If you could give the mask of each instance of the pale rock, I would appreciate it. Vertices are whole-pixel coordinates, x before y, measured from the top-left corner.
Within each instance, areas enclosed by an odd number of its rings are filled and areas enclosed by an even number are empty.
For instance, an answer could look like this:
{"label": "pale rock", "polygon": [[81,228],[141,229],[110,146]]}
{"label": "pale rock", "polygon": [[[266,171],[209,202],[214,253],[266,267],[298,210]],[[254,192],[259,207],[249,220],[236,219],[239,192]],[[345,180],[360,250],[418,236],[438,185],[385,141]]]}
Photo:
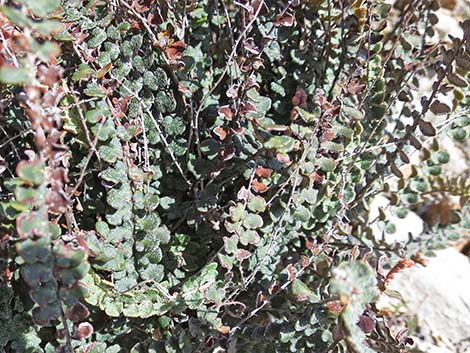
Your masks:
{"label": "pale rock", "polygon": [[[454,176],[461,175],[469,171],[469,167],[468,160],[462,149],[463,148],[459,148],[459,144],[454,141],[444,133],[439,136],[440,150],[448,152],[451,158],[449,163],[443,167],[443,174],[447,176]],[[468,149],[470,146],[466,146]]]}
{"label": "pale rock", "polygon": [[[417,265],[401,272],[390,282],[389,289],[400,292],[406,307],[407,314],[416,317],[421,337],[413,337],[416,342],[415,352],[431,353],[470,352],[470,259],[454,248],[443,250],[436,251],[436,257],[431,257],[427,266]],[[381,307],[395,305],[396,300],[382,300]]]}
{"label": "pale rock", "polygon": [[[371,224],[371,228],[376,241],[384,240],[388,244],[393,244],[396,242],[405,242],[409,240],[409,237],[417,237],[423,232],[424,228],[423,220],[415,213],[410,210],[404,218],[400,218],[392,214],[390,210],[390,200],[381,195],[377,195],[371,202],[369,206],[370,210],[368,220]],[[376,222],[372,222],[378,219],[379,215],[379,207],[383,210],[387,220],[395,224],[396,230],[393,234],[382,232]]]}
{"label": "pale rock", "polygon": [[436,13],[439,20],[435,27],[439,33],[440,38],[448,39],[449,34],[455,37],[459,38],[463,38],[463,31],[459,24],[459,19],[450,11],[446,9],[440,8]]}

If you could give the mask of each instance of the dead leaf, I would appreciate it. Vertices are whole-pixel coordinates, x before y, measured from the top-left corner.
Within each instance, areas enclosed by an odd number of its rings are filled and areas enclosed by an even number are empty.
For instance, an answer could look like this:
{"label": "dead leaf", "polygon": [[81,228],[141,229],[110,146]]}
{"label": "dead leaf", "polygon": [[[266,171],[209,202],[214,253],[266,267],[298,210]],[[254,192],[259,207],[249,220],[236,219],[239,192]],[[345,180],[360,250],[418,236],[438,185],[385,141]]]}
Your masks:
{"label": "dead leaf", "polygon": [[326,307],[327,307],[329,311],[334,313],[339,314],[343,311],[344,307],[340,302],[339,300],[335,300],[327,303],[326,302]]}
{"label": "dead leaf", "polygon": [[271,176],[272,171],[270,168],[266,168],[261,166],[258,166],[256,169],[255,173],[258,177],[265,178],[270,178]]}
{"label": "dead leaf", "polygon": [[402,259],[390,270],[386,276],[385,281],[386,283],[390,281],[395,278],[396,274],[397,274],[407,268],[413,267],[415,263],[413,260],[409,259]]}
{"label": "dead leaf", "polygon": [[285,14],[284,16],[280,14],[279,13],[276,17],[275,22],[275,26],[280,26],[289,27],[293,26],[295,21],[295,17],[291,14]]}
{"label": "dead leaf", "polygon": [[293,265],[291,264],[289,264],[286,269],[288,273],[288,280],[290,281],[292,281],[297,278],[296,277],[297,272]]}
{"label": "dead leaf", "polygon": [[450,113],[450,108],[448,105],[438,101],[434,101],[429,108],[434,114],[439,115],[444,115]]}
{"label": "dead leaf", "polygon": [[254,179],[252,183],[252,187],[254,191],[258,193],[262,193],[266,192],[269,188],[268,186],[263,183],[259,181],[257,180],[259,179]]}
{"label": "dead leaf", "polygon": [[425,136],[434,136],[437,134],[436,130],[431,122],[426,121],[420,118],[418,120],[418,126],[420,130],[423,134]]}
{"label": "dead leaf", "polygon": [[467,87],[468,84],[466,80],[461,76],[455,73],[452,73],[448,75],[447,78],[449,81],[449,82],[458,87]]}
{"label": "dead leaf", "polygon": [[221,139],[219,140],[223,140],[227,137],[228,131],[229,130],[223,127],[219,126],[219,127],[214,128],[213,132]]}
{"label": "dead leaf", "polygon": [[231,109],[229,105],[223,105],[225,106],[220,106],[218,110],[218,113],[224,116],[227,120],[231,121],[234,115],[234,113],[232,109]]}

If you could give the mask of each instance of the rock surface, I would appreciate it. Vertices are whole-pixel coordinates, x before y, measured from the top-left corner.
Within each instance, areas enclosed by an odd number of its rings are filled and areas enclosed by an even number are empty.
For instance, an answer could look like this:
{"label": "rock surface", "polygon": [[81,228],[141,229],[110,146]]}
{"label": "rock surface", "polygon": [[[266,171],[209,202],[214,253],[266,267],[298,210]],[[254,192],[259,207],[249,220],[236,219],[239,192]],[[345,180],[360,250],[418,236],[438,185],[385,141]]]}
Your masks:
{"label": "rock surface", "polygon": [[429,264],[425,267],[417,265],[398,274],[391,284],[390,289],[400,292],[406,304],[407,314],[416,317],[419,328],[419,337],[414,337],[416,344],[414,352],[433,353],[446,353],[450,352],[463,353],[470,353],[470,259],[454,248],[444,249],[436,252],[435,258],[429,258]]}
{"label": "rock surface", "polygon": [[379,195],[374,198],[369,206],[370,208],[368,219],[371,223],[379,217],[379,208],[384,212],[386,219],[395,225],[395,231],[392,233],[383,232],[378,226],[377,222],[371,224],[371,228],[374,236],[377,242],[383,241],[388,244],[393,244],[396,242],[404,242],[408,241],[409,237],[418,237],[424,230],[423,220],[415,213],[410,211],[404,218],[400,218],[390,212],[390,200],[383,196]]}

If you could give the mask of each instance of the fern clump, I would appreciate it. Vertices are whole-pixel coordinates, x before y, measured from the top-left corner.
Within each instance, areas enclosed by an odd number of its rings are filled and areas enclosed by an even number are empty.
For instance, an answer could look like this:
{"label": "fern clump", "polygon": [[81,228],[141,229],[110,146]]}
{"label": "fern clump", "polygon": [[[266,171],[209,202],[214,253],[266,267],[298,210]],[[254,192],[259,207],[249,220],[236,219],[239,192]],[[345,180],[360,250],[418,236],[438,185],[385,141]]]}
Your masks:
{"label": "fern clump", "polygon": [[[13,0],[0,6],[1,45],[0,50],[1,113],[0,246],[0,318],[13,322],[13,326],[0,325],[0,350],[7,352],[272,352],[299,351],[404,352],[412,342],[405,331],[393,335],[386,319],[379,314],[374,304],[396,272],[412,264],[411,258],[434,249],[455,238],[470,193],[467,179],[440,176],[453,157],[437,145],[442,132],[461,144],[468,140],[467,81],[470,64],[470,21],[461,22],[464,36],[436,42],[434,33],[439,5],[436,0],[397,1],[393,6],[384,1],[165,1]],[[397,230],[382,208],[371,222],[369,204],[377,194],[385,197],[393,214],[402,219],[410,209],[422,215],[429,225],[423,234],[398,243],[379,240],[373,229],[389,235]],[[447,220],[430,221],[424,207],[450,195],[459,196],[459,207],[450,208]],[[420,82],[424,77],[433,80],[432,89],[421,97]],[[385,257],[392,269],[386,276],[381,265]],[[439,228],[439,237],[431,237],[429,231]]]}

